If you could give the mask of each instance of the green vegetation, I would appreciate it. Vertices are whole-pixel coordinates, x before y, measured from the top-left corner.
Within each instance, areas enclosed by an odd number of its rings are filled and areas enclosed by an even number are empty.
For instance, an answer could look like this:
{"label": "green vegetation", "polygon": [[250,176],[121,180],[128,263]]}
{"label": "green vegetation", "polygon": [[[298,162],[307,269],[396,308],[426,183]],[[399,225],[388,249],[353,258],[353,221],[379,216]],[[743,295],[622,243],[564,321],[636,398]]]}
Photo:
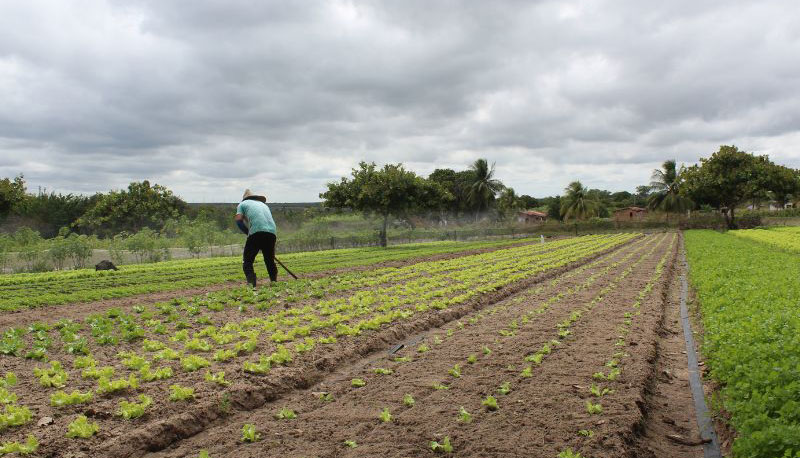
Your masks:
{"label": "green vegetation", "polygon": [[184,387],[178,384],[174,384],[169,386],[170,390],[169,401],[178,401],[189,400],[194,398],[194,388],[188,387]]}
{"label": "green vegetation", "polygon": [[472,416],[462,405],[459,409],[458,420],[459,422],[466,423],[471,423],[472,421]]}
{"label": "green vegetation", "polygon": [[557,455],[557,458],[584,458],[581,454],[577,452],[573,452],[572,448],[567,448],[567,449],[561,452]]}
{"label": "green vegetation", "polygon": [[[199,259],[168,261],[155,264],[121,266],[119,271],[97,271],[93,269],[0,276],[0,294],[4,298],[0,304],[0,310],[14,310],[22,308],[125,297],[147,293],[185,289],[241,280],[241,257]],[[320,252],[291,253],[280,257],[297,274],[309,273],[336,268],[353,267],[387,261],[411,259],[419,257],[490,247],[499,247],[519,242],[519,240],[499,240],[479,242],[437,242],[392,246],[386,249],[374,248],[343,249]]]}
{"label": "green vegetation", "polygon": [[328,190],[320,194],[320,198],[324,199],[324,205],[329,208],[348,208],[369,214],[377,214],[382,220],[380,231],[380,246],[387,247],[387,230],[390,216],[398,217],[413,211],[438,209],[442,201],[446,200],[447,192],[436,183],[418,176],[413,172],[404,169],[403,164],[386,164],[382,169],[378,169],[375,163],[368,163],[361,161],[358,169],[352,169],[352,179],[342,178],[340,182],[327,183]]}
{"label": "green vegetation", "polygon": [[[36,324],[25,328],[4,330],[0,335],[11,358],[23,358],[32,342],[50,339],[55,343],[47,351],[50,364],[39,363],[39,375],[57,379],[63,370],[56,359],[64,356],[84,375],[98,378],[95,392],[98,396],[135,389],[149,380],[157,387],[172,374],[167,369],[179,367],[191,372],[207,366],[200,374],[180,374],[181,380],[209,380],[202,389],[221,392],[226,381],[221,373],[222,363],[172,349],[167,345],[179,345],[182,350],[191,341],[195,351],[208,344],[215,351],[226,350],[230,352],[225,364],[238,366],[249,359],[259,366],[273,369],[280,365],[292,366],[302,352],[302,359],[313,358],[320,347],[345,343],[354,336],[366,335],[430,312],[449,309],[482,297],[515,282],[560,268],[631,240],[636,234],[615,234],[562,239],[543,244],[531,244],[471,255],[437,260],[397,267],[387,267],[283,284],[261,290],[257,297],[245,288],[232,288],[191,297],[176,297],[170,300],[141,306],[131,311],[112,309],[80,319]],[[151,409],[160,411],[170,406],[151,406],[144,398],[132,399],[130,394],[115,410],[122,418],[135,418]],[[97,367],[112,351],[107,336],[116,336],[124,341],[126,335],[132,336],[134,342],[109,359],[106,367]],[[89,354],[70,356],[68,347],[56,343],[66,339],[72,341],[85,339]],[[190,399],[191,388],[172,385],[170,400]],[[451,377],[466,376],[473,367],[465,363],[447,367]],[[364,374],[389,374],[390,368],[369,368]],[[385,408],[380,414],[381,420],[392,421],[392,412]],[[415,403],[410,395],[402,400],[407,410]],[[520,319],[511,324],[516,329],[525,326],[527,321]],[[452,335],[469,325],[462,323],[454,326]],[[489,359],[475,352],[477,365]],[[366,385],[365,379],[354,379],[353,386]],[[448,389],[447,385],[439,384],[436,389]],[[236,371],[235,377],[242,377],[242,371]],[[209,318],[200,323],[199,317]]]}
{"label": "green vegetation", "polygon": [[704,351],[711,376],[721,384],[720,404],[730,415],[730,423],[739,434],[732,446],[736,457],[790,456],[800,450],[800,418],[797,404],[800,375],[800,342],[797,338],[800,333],[800,281],[800,258],[795,254],[779,251],[766,245],[732,235],[706,231],[688,231],[685,238],[691,278],[703,316],[704,336]]}
{"label": "green vegetation", "polygon": [[506,395],[510,393],[511,389],[510,382],[505,382],[500,385],[500,386],[497,391],[499,394]]}
{"label": "green vegetation", "polygon": [[439,453],[453,453],[453,448],[450,442],[449,436],[445,436],[441,442],[435,441],[431,441],[430,444],[432,451]]}
{"label": "green vegetation", "polygon": [[242,428],[242,442],[255,442],[261,439],[261,435],[256,430],[254,425],[250,424],[244,424]]}
{"label": "green vegetation", "polygon": [[53,407],[60,407],[82,403],[89,402],[93,397],[93,392],[89,391],[85,393],[82,393],[75,389],[71,394],[68,394],[63,391],[58,391],[50,395],[50,402]]}
{"label": "green vegetation", "polygon": [[146,410],[152,403],[152,398],[143,394],[138,396],[139,402],[129,402],[125,400],[120,401],[118,414],[125,419],[132,419],[140,417],[144,414]]}
{"label": "green vegetation", "polygon": [[28,435],[26,439],[25,443],[13,442],[6,442],[0,443],[0,455],[16,453],[23,455],[27,455],[35,452],[38,448],[39,444],[36,438],[32,435]]}
{"label": "green vegetation", "polygon": [[379,418],[381,421],[386,423],[391,422],[392,418],[392,416],[390,412],[388,407],[385,407],[381,412],[379,415]]}
{"label": "green vegetation", "polygon": [[101,376],[98,381],[98,387],[97,392],[101,394],[106,394],[113,393],[129,389],[134,389],[138,388],[139,384],[138,378],[134,374],[130,374],[128,379],[111,380],[105,376]]}
{"label": "green vegetation", "polygon": [[274,416],[278,419],[282,419],[286,420],[295,419],[296,417],[296,413],[292,410],[285,407],[284,407]]}
{"label": "green vegetation", "polygon": [[99,425],[95,422],[89,422],[87,417],[84,415],[80,415],[68,425],[68,429],[66,437],[71,438],[89,438],[99,431]]}
{"label": "green vegetation", "polygon": [[753,240],[762,243],[766,244],[778,249],[794,253],[800,253],[800,227],[788,226],[790,227],[776,227],[768,229],[755,229],[731,231],[729,234],[742,238]]}
{"label": "green vegetation", "polygon": [[485,406],[487,410],[491,411],[498,410],[498,406],[497,401],[495,397],[491,395],[489,395],[482,401],[482,405],[484,405]]}

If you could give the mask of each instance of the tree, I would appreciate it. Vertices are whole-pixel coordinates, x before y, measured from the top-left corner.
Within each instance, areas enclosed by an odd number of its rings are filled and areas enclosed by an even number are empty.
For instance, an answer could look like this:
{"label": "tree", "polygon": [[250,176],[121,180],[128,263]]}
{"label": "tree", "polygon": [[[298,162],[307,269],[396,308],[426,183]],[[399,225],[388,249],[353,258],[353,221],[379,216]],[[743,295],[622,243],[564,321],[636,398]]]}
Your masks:
{"label": "tree", "polygon": [[561,214],[561,196],[556,196],[548,198],[550,203],[547,203],[547,211],[548,217],[558,221],[563,221],[563,218]]}
{"label": "tree", "polygon": [[650,189],[652,192],[648,198],[647,205],[650,210],[660,210],[667,213],[682,212],[690,208],[692,204],[688,198],[680,194],[680,177],[676,169],[676,160],[667,160],[662,164],[663,170],[655,169],[651,177]]}
{"label": "tree", "polygon": [[428,176],[428,180],[439,184],[451,197],[447,204],[443,209],[450,212],[455,215],[469,211],[471,208],[469,200],[469,193],[470,187],[475,180],[473,171],[469,170],[457,172],[451,169],[436,169]]}
{"label": "tree", "polygon": [[621,191],[610,194],[610,203],[616,208],[620,208],[629,207],[634,205],[634,195],[627,191]]}
{"label": "tree", "polygon": [[789,201],[800,197],[800,171],[783,166],[778,165],[774,165],[771,170],[771,176],[768,187],[773,199],[778,204],[780,208],[784,208]]}
{"label": "tree", "polygon": [[504,219],[517,210],[523,209],[524,205],[521,199],[516,194],[513,188],[505,188],[501,193],[501,194],[497,201],[497,207],[500,218]]}
{"label": "tree", "polygon": [[699,163],[682,171],[683,181],[681,192],[699,205],[706,204],[723,211],[727,226],[732,229],[736,229],[735,216],[735,208],[746,202],[763,195],[764,191],[771,189],[770,180],[775,177],[774,171],[776,166],[765,156],[757,156],[740,150],[735,146],[722,145],[709,159],[701,158]]}
{"label": "tree", "polygon": [[504,188],[503,184],[498,180],[494,178],[495,168],[494,162],[490,168],[486,159],[481,158],[476,160],[471,166],[471,169],[474,173],[474,180],[470,186],[469,195],[469,200],[475,209],[475,215],[476,221],[481,210],[487,209],[495,198],[496,194]]}
{"label": "tree", "polygon": [[588,189],[582,185],[579,181],[572,181],[565,189],[565,193],[561,200],[561,208],[560,215],[564,220],[572,218],[582,220],[597,215],[599,208],[598,202],[590,197]]}
{"label": "tree", "polygon": [[539,200],[529,195],[520,195],[519,198],[522,207],[526,209],[532,209],[540,206]]}
{"label": "tree", "polygon": [[645,204],[649,196],[651,191],[650,186],[645,185],[641,185],[636,187],[636,192],[633,196],[633,206],[641,205]]}
{"label": "tree", "polygon": [[0,179],[0,218],[4,218],[16,208],[24,202],[26,195],[26,189],[23,175],[20,174],[12,180],[8,178]]}
{"label": "tree", "polygon": [[368,214],[378,214],[382,219],[380,234],[380,245],[387,247],[387,229],[390,216],[401,217],[414,210],[434,210],[439,208],[450,199],[449,194],[438,184],[418,176],[414,172],[405,170],[402,164],[386,164],[382,169],[378,169],[375,163],[368,163],[361,161],[358,169],[352,169],[352,178],[342,177],[339,183],[327,183],[328,190],[320,195],[324,206],[330,208],[348,208]]}
{"label": "tree", "polygon": [[123,231],[137,232],[144,228],[160,230],[169,219],[177,218],[186,210],[187,204],[165,187],[157,184],[151,186],[148,180],[130,183],[127,190],[113,191],[97,198],[96,204],[74,223],[75,227],[97,234],[111,235]]}

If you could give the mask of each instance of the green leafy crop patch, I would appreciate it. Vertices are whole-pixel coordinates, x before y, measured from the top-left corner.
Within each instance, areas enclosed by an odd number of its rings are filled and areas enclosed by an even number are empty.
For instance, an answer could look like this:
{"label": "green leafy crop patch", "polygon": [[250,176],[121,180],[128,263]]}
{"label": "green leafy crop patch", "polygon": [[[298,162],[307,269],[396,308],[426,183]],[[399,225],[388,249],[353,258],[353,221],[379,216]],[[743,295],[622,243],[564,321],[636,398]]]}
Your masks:
{"label": "green leafy crop patch", "polygon": [[800,387],[800,312],[800,258],[790,248],[761,240],[755,241],[749,238],[773,237],[772,231],[737,231],[721,234],[711,231],[689,231],[684,235],[690,269],[689,274],[703,316],[704,338],[703,352],[712,377],[721,385],[720,404],[730,415],[730,423],[738,434],[733,444],[734,456],[790,456],[800,450],[800,407],[798,403]]}

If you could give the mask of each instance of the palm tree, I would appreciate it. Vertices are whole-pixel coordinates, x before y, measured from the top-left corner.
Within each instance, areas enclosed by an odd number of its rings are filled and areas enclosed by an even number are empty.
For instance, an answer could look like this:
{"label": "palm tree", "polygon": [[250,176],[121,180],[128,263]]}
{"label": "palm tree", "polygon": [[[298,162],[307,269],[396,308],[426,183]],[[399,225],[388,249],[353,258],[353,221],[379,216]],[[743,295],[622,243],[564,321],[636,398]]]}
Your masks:
{"label": "palm tree", "polygon": [[476,221],[481,210],[488,209],[489,204],[494,198],[496,194],[504,188],[503,184],[498,180],[494,178],[495,164],[493,163],[490,169],[486,160],[482,158],[477,160],[469,167],[475,176],[474,180],[469,189],[468,198],[469,202],[476,208]]}
{"label": "palm tree", "polygon": [[497,207],[500,218],[504,219],[515,211],[521,209],[524,205],[520,198],[516,194],[513,188],[507,187],[501,193],[497,201]]}
{"label": "palm tree", "polygon": [[650,188],[652,192],[648,198],[647,207],[652,210],[661,210],[667,213],[667,218],[670,212],[682,212],[690,208],[692,204],[689,199],[679,194],[680,176],[676,169],[676,160],[667,160],[662,165],[663,170],[659,169],[655,169],[651,177]]}
{"label": "palm tree", "polygon": [[561,216],[564,220],[572,218],[580,220],[597,215],[599,206],[597,201],[592,199],[589,195],[587,188],[582,185],[579,181],[572,181],[565,189],[565,193],[561,200]]}

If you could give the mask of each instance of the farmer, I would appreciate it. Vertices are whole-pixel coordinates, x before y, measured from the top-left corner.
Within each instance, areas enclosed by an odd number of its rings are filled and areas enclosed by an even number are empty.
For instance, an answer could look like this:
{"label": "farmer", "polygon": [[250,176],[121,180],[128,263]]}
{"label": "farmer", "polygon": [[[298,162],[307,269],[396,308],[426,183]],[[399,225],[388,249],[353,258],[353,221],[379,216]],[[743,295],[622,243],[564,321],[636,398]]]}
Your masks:
{"label": "farmer", "polygon": [[269,208],[266,204],[266,196],[253,193],[250,189],[246,189],[243,196],[242,200],[237,207],[235,218],[236,223],[240,230],[248,236],[243,250],[243,270],[247,280],[256,289],[257,280],[253,265],[256,256],[261,250],[272,285],[277,279],[278,270],[274,261],[276,240],[276,226]]}

